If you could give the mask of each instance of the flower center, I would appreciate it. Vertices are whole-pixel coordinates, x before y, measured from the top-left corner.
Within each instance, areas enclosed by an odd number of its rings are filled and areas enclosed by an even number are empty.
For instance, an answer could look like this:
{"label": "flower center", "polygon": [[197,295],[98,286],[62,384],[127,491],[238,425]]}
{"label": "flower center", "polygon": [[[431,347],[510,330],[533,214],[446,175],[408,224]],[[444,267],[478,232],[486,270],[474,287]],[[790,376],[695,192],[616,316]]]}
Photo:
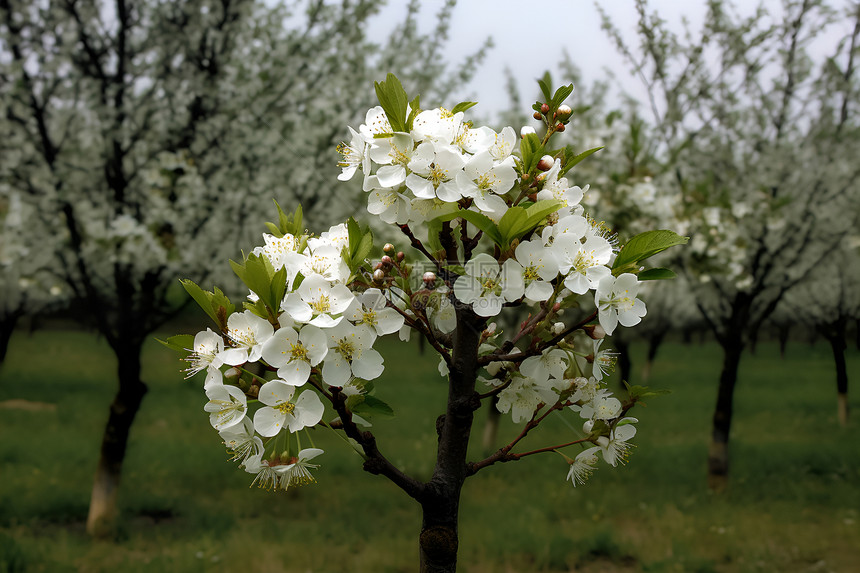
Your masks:
{"label": "flower center", "polygon": [[355,347],[353,343],[345,338],[340,338],[342,339],[338,340],[334,350],[341,354],[347,361],[352,361],[355,351]]}
{"label": "flower center", "polygon": [[318,299],[311,302],[310,305],[313,310],[316,314],[321,314],[325,313],[329,311],[331,307],[331,303],[327,294],[322,294]]}
{"label": "flower center", "polygon": [[393,146],[390,155],[393,165],[398,165],[405,166],[409,163],[410,159],[406,152],[397,148]]}
{"label": "flower center", "polygon": [[360,163],[361,159],[359,151],[343,142],[337,146],[337,151],[343,156],[342,160],[337,165],[342,168],[357,165]]}
{"label": "flower center", "polygon": [[585,274],[589,268],[596,266],[596,261],[593,250],[588,252],[580,250],[577,253],[574,259],[572,267],[574,271],[580,274]]}
{"label": "flower center", "polygon": [[295,404],[288,401],[285,401],[274,407],[283,415],[292,414],[295,409]]}
{"label": "flower center", "polygon": [[242,346],[250,348],[257,344],[255,335],[249,326],[244,329],[234,328],[229,332],[229,336],[234,343],[238,346]]}
{"label": "flower center", "polygon": [[290,351],[292,360],[301,360],[309,362],[308,353],[307,349],[303,346],[301,342],[290,345]]}
{"label": "flower center", "polygon": [[539,280],[539,276],[538,271],[543,265],[530,265],[524,268],[524,272],[523,275],[525,280],[530,282],[535,280]]}
{"label": "flower center", "polygon": [[485,173],[480,175],[479,175],[475,182],[477,186],[482,193],[485,193],[492,190],[495,185],[498,178],[494,174],[490,173]]}
{"label": "flower center", "polygon": [[371,309],[364,312],[362,318],[360,322],[362,324],[367,324],[372,326],[376,324],[377,322],[376,314],[375,310]]}
{"label": "flower center", "polygon": [[427,177],[433,184],[436,189],[441,183],[449,180],[447,175],[448,171],[442,168],[436,164],[431,164],[429,173]]}
{"label": "flower center", "polygon": [[479,280],[482,290],[482,296],[490,293],[498,295],[501,294],[501,287],[500,285],[501,281],[496,277],[483,277],[483,280]]}

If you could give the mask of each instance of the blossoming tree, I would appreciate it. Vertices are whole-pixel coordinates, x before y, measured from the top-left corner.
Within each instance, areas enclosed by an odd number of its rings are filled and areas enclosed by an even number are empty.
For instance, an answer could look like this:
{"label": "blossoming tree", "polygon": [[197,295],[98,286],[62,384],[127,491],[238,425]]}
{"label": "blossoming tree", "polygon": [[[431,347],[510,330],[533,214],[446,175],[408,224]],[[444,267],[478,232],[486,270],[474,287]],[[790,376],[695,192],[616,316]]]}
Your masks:
{"label": "blossoming tree", "polygon": [[68,300],[68,292],[61,278],[54,271],[57,263],[51,243],[57,240],[42,228],[30,205],[26,204],[19,194],[15,193],[8,187],[0,186],[0,365],[4,360],[10,339],[17,323],[22,317],[31,316],[61,308]]}
{"label": "blossoming tree", "polygon": [[786,295],[774,314],[788,315],[809,329],[817,331],[829,343],[833,355],[837,398],[837,419],[842,426],[847,426],[849,417],[849,379],[846,358],[848,324],[860,315],[860,293],[856,287],[860,278],[860,258],[857,251],[857,237],[853,236],[842,242],[837,249],[820,267],[832,278],[824,283],[813,276],[809,277]]}
{"label": "blossoming tree", "polygon": [[[768,14],[760,9],[750,16],[739,15],[730,2],[711,1],[699,35],[688,29],[682,39],[642,0],[637,1],[639,47],[633,49],[605,14],[604,25],[645,85],[654,117],[656,137],[654,153],[662,165],[657,184],[676,190],[675,216],[688,221],[686,231],[693,237],[682,261],[696,303],[723,350],[724,357],[715,407],[709,458],[709,484],[717,490],[726,486],[729,464],[728,445],[733,411],[733,398],[741,355],[787,291],[807,276],[818,275],[819,264],[854,226],[858,198],[858,123],[856,57],[860,27],[860,10],[851,6],[840,21],[826,3],[807,0],[785,1],[780,13]],[[817,60],[808,47],[828,34],[838,38],[827,57]]]}
{"label": "blossoming tree", "polygon": [[[572,112],[564,102],[574,86],[552,89],[542,81],[543,100],[533,106],[543,133],[525,127],[519,137],[511,126],[497,132],[466,120],[470,101],[448,108],[421,109],[418,96],[411,100],[392,74],[375,85],[380,105],[367,111],[365,121],[340,148],[343,181],[362,173],[368,212],[399,229],[413,247],[409,255],[387,244],[379,252],[368,229],[351,218],[315,236],[304,229],[301,207],[289,215],[279,209],[279,223],[269,223],[264,243],[231,267],[251,291],[240,308],[217,290],[207,292],[188,280],[182,284],[212,319],[214,329],[170,338],[165,344],[186,354],[190,374],[205,374],[206,411],[232,456],[258,486],[278,491],[313,482],[324,452],[314,446],[310,429],[325,425],[351,439],[364,458],[364,470],[387,478],[420,504],[424,515],[419,538],[421,571],[455,571],[459,498],[465,479],[492,466],[554,452],[560,454],[572,485],[582,485],[601,460],[612,467],[625,462],[637,427],[628,410],[655,392],[631,386],[626,396],[614,397],[601,381],[601,346],[605,335],[638,324],[647,310],[637,295],[642,280],[666,277],[666,269],[645,269],[640,262],[686,239],[662,229],[635,236],[618,251],[604,236],[603,227],[583,214],[581,188],[570,185],[564,175],[588,154],[549,147],[554,134],[565,130]],[[419,335],[440,356],[439,372],[448,378],[447,407],[435,421],[438,443],[434,473],[426,483],[403,472],[386,455],[368,426],[376,414],[390,413],[383,384],[374,384],[384,371],[384,357],[373,347],[380,338],[397,334],[403,339]],[[508,443],[482,460],[466,459],[474,413],[498,395],[497,407],[521,427]],[[524,448],[525,438],[549,416],[578,418],[582,431],[536,447]],[[529,317],[509,333],[495,327],[494,319],[519,307],[528,307]],[[263,376],[248,370],[251,363],[262,365]]]}
{"label": "blossoming tree", "polygon": [[[395,66],[416,86],[432,82],[443,91],[469,75],[481,56],[480,50],[449,75],[438,54],[450,14],[450,6],[441,12],[435,38],[417,31],[415,4],[387,45],[365,38],[366,22],[379,10],[377,1],[349,0],[336,5],[316,0],[272,8],[249,0],[151,2],[139,0],[39,2],[0,0],[0,92],[3,166],[2,183],[24,200],[56,245],[56,267],[76,305],[105,338],[117,357],[119,386],[106,424],[88,517],[88,532],[102,536],[112,533],[118,488],[130,428],[148,387],[141,379],[140,351],[145,340],[183,305],[184,295],[176,282],[181,272],[198,280],[219,276],[212,262],[229,257],[248,234],[247,222],[264,212],[267,202],[254,197],[302,198],[307,204],[328,200],[331,208],[349,213],[354,205],[323,194],[317,178],[334,169],[334,146],[344,123],[358,117],[372,99],[368,71],[380,64]],[[218,279],[226,290],[237,287],[228,270]],[[284,142],[287,134],[304,142],[300,147]]]}

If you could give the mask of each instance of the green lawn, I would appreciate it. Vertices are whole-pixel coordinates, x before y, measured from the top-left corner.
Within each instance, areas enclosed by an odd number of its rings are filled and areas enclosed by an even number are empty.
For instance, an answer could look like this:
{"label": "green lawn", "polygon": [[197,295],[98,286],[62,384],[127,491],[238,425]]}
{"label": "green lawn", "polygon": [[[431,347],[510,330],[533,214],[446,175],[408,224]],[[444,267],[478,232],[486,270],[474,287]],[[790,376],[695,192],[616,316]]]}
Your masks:
{"label": "green lawn", "polygon": [[[420,515],[418,506],[383,478],[362,472],[359,457],[327,431],[316,430],[316,444],[326,450],[316,485],[278,495],[248,488],[249,476],[229,463],[203,409],[202,380],[183,381],[177,357],[154,342],[146,348],[144,377],[151,389],[132,431],[120,501],[123,513],[116,542],[90,542],[83,529],[102,429],[115,386],[113,358],[105,343],[86,333],[52,331],[15,335],[0,374],[0,571],[124,571],[415,572]],[[705,488],[705,462],[710,416],[719,364],[717,346],[666,344],[653,370],[651,384],[674,392],[634,412],[641,420],[636,449],[627,466],[613,469],[603,465],[586,486],[574,489],[565,479],[567,465],[555,453],[488,468],[467,482],[461,506],[461,570],[474,573],[548,571],[856,571],[860,558],[860,426],[856,418],[847,430],[836,424],[833,373],[827,346],[794,345],[783,362],[773,346],[762,345],[757,356],[746,356],[737,393],[730,488],[724,495],[710,495]],[[387,372],[377,385],[378,393],[396,409],[397,417],[377,423],[380,448],[405,471],[427,478],[434,462],[434,420],[443,407],[446,386],[436,373],[436,361],[411,347],[383,345]],[[538,447],[572,434],[562,420],[555,420],[524,445]],[[849,354],[849,377],[860,380],[860,354]],[[510,439],[514,430],[509,423],[500,430],[500,439]],[[485,414],[480,412],[475,436],[479,439]],[[573,414],[566,421],[580,425]]]}

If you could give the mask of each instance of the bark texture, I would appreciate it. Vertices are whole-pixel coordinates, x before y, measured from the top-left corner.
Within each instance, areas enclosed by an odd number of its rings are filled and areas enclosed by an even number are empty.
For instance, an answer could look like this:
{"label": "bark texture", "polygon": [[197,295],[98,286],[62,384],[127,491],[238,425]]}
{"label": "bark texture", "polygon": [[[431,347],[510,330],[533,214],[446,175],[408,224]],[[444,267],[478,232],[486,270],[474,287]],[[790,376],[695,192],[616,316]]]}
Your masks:
{"label": "bark texture", "polygon": [[737,381],[740,361],[744,345],[736,338],[728,338],[722,345],[724,353],[723,364],[719,382],[717,398],[712,425],[712,437],[709,449],[708,468],[708,485],[711,490],[718,491],[724,490],[727,484],[729,465],[728,447],[733,411],[733,396]]}
{"label": "bark texture", "polygon": [[847,426],[849,414],[848,407],[848,382],[847,367],[845,353],[847,348],[846,321],[842,321],[831,325],[824,332],[824,334],[830,344],[834,359],[836,374],[837,404],[837,414],[839,422],[843,427]]}
{"label": "bark texture", "polygon": [[455,332],[453,353],[449,379],[449,390],[446,413],[437,420],[438,443],[437,460],[432,479],[427,483],[419,500],[423,510],[422,526],[419,540],[421,573],[454,573],[456,568],[458,545],[458,520],[460,493],[467,474],[466,456],[475,410],[480,407],[480,399],[475,390],[478,345],[486,320],[477,316],[469,308],[460,308],[458,312],[458,326]]}
{"label": "bark texture", "polygon": [[8,349],[8,345],[17,323],[19,316],[16,312],[0,320],[0,366],[4,361]]}
{"label": "bark texture", "polygon": [[123,463],[126,452],[130,430],[147,389],[146,385],[140,380],[140,353],[141,349],[139,345],[131,345],[121,348],[115,348],[118,361],[119,389],[110,406],[109,414],[103,437],[92,493],[87,523],[87,533],[96,538],[110,537],[114,533],[117,515],[117,497]]}

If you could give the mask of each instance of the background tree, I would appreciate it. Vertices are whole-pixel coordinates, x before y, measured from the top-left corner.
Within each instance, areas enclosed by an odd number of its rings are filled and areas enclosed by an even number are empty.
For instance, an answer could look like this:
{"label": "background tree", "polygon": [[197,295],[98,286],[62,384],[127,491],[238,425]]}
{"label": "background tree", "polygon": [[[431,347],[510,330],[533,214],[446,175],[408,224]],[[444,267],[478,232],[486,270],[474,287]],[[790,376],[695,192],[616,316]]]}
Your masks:
{"label": "background tree", "polygon": [[829,344],[833,353],[837,396],[837,419],[842,426],[847,426],[849,415],[848,384],[849,380],[845,354],[847,347],[848,326],[860,315],[860,291],[856,288],[860,281],[860,258],[849,236],[835,253],[822,263],[820,270],[832,278],[824,283],[815,277],[809,277],[786,294],[775,314],[787,315],[809,328],[817,331]]}
{"label": "background tree", "polygon": [[[351,204],[330,193],[329,179],[321,185],[321,174],[335,172],[336,145],[344,123],[355,119],[374,97],[366,74],[381,62],[394,67],[410,85],[422,86],[443,71],[438,54],[453,4],[446,4],[433,38],[418,32],[414,2],[401,26],[384,49],[363,34],[369,20],[379,9],[377,2],[355,0],[332,5],[318,0],[271,8],[248,0],[161,2],[135,0],[36,2],[0,0],[0,71],[3,112],[3,189],[20,194],[38,215],[43,229],[64,241],[57,253],[60,272],[82,314],[89,316],[117,356],[119,385],[106,425],[87,523],[88,531],[99,536],[110,532],[116,512],[116,497],[129,431],[147,388],[140,378],[140,349],[147,337],[185,303],[176,279],[181,275],[201,281],[213,279],[211,261],[238,256],[237,243],[249,233],[247,221],[267,208],[273,195],[286,205],[300,198],[311,208],[311,218],[336,210],[349,211]],[[467,76],[480,59],[480,52],[436,85],[449,89]]]}
{"label": "background tree", "polygon": [[[654,153],[661,165],[658,187],[671,186],[677,191],[678,217],[687,219],[693,240],[684,262],[696,302],[724,352],[709,455],[709,483],[716,488],[724,487],[728,472],[728,449],[734,392],[742,353],[787,291],[806,276],[817,276],[822,282],[835,279],[820,272],[819,262],[828,257],[854,222],[852,205],[857,201],[858,167],[857,77],[854,69],[860,20],[860,6],[839,15],[821,1],[784,1],[781,14],[767,14],[760,8],[751,16],[740,16],[729,3],[711,0],[700,34],[687,29],[682,38],[672,32],[644,0],[637,1],[639,46],[631,47],[604,12],[604,26],[646,87],[655,125]],[[831,34],[839,38],[830,56],[816,59],[809,49],[811,42]],[[853,24],[845,31],[836,22],[840,18]]]}
{"label": "background tree", "polygon": [[24,203],[19,194],[10,192],[7,186],[0,194],[0,365],[5,358],[10,338],[19,320],[27,315],[31,317],[60,308],[66,304],[68,292],[57,272],[58,264],[52,244],[58,239],[44,229],[28,204]]}

